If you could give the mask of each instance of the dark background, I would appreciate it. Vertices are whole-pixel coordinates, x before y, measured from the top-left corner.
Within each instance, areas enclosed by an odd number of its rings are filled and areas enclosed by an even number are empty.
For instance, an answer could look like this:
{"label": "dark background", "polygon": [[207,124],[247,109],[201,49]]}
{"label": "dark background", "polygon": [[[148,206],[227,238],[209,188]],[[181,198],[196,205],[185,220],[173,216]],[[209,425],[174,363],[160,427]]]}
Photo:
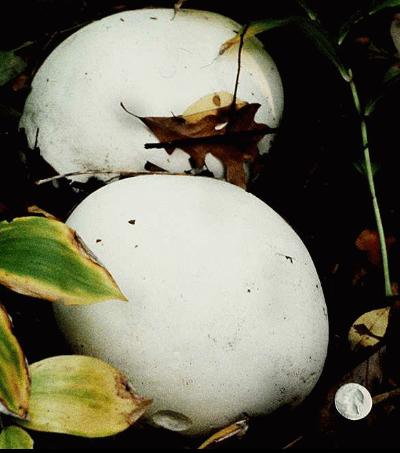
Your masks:
{"label": "dark background", "polygon": [[[328,436],[316,422],[326,392],[333,383],[363,358],[349,353],[346,339],[348,330],[358,315],[386,304],[381,269],[371,269],[363,285],[353,285],[354,272],[365,258],[353,244],[361,231],[375,226],[370,196],[365,178],[353,165],[363,158],[358,117],[353,106],[350,90],[331,63],[315,49],[308,39],[295,30],[286,28],[268,32],[260,38],[278,66],[285,90],[285,112],[277,138],[266,159],[264,171],[249,189],[282,215],[300,235],[312,255],[322,282],[330,315],[331,339],[326,369],[314,393],[304,405],[292,413],[281,412],[252,422],[248,435],[241,440],[231,439],[218,448],[282,448],[301,435],[305,438],[295,444],[297,448],[315,447],[338,448],[400,447],[395,428],[400,421],[397,408],[389,417],[368,425],[363,422],[349,424],[342,421],[333,436]],[[57,45],[71,33],[71,28],[122,10],[153,6],[172,6],[174,1],[94,0],[3,0],[0,7],[0,49],[11,49],[28,40],[35,43],[25,55],[31,74]],[[53,174],[38,158],[26,160],[26,143],[16,127],[30,86],[14,91],[10,84],[0,88],[0,201],[3,206],[0,216],[7,219],[22,213],[27,205],[36,204],[64,219],[85,194],[101,184],[92,180],[78,196],[65,182],[57,189],[49,186],[33,187],[32,180]],[[370,145],[374,160],[379,166],[376,184],[386,232],[396,236],[400,226],[397,167],[399,90],[395,90],[380,103],[368,123],[370,130]],[[395,50],[389,34],[389,26],[395,10],[387,10],[356,25],[341,48],[341,58],[352,67],[362,95],[365,99],[378,92],[382,76],[395,59]],[[16,331],[30,362],[69,351],[55,326],[48,303],[33,301],[1,289],[0,298],[13,316]],[[139,424],[126,432],[108,439],[90,440],[58,435],[33,433],[37,448],[188,448],[198,446],[198,440],[185,438],[160,430],[153,430]],[[188,0],[187,7],[220,12],[242,23],[261,18],[305,14],[294,0],[261,0],[232,1]],[[309,2],[318,13],[322,23],[333,33],[345,18],[366,5],[365,1],[318,1]],[[395,246],[390,258],[393,280],[399,282],[400,262]],[[371,55],[371,40],[381,53]]]}

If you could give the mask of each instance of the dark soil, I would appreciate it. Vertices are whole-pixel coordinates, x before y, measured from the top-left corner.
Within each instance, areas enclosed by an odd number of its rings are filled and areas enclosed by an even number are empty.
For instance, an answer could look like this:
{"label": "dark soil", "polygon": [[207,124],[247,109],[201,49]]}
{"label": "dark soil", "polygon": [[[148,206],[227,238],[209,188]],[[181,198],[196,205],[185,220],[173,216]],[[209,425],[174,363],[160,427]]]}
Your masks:
{"label": "dark soil", "polygon": [[[264,171],[248,188],[285,218],[297,232],[308,248],[317,268],[323,287],[329,311],[331,335],[329,353],[324,373],[315,391],[301,407],[291,412],[283,411],[252,422],[246,436],[219,444],[218,448],[252,449],[303,448],[400,448],[398,428],[400,421],[399,406],[394,403],[374,410],[368,418],[359,422],[349,422],[339,417],[330,406],[333,398],[328,393],[344,375],[375,351],[351,354],[347,341],[348,330],[357,317],[367,311],[388,305],[393,301],[385,299],[382,269],[368,264],[365,254],[356,248],[355,240],[363,230],[376,228],[367,180],[354,166],[363,157],[358,118],[353,105],[350,91],[332,64],[313,47],[308,39],[291,29],[278,29],[261,37],[279,69],[285,91],[285,111],[278,135],[270,152],[265,158]],[[30,86],[15,91],[11,82],[0,89],[0,218],[7,219],[24,214],[26,206],[35,204],[64,220],[77,203],[102,184],[93,179],[77,194],[65,180],[56,189],[52,184],[35,186],[32,181],[55,174],[36,153],[29,152],[22,133],[18,133],[18,120]],[[35,43],[23,54],[29,64],[26,74],[28,78],[57,44],[67,37],[74,26],[123,10],[151,6],[171,6],[173,1],[98,0],[3,0],[0,9],[0,49],[14,48],[28,40]],[[376,185],[386,233],[397,237],[400,230],[400,204],[398,195],[397,154],[400,90],[394,90],[379,105],[369,120],[371,153],[380,170],[376,174]],[[395,50],[389,35],[389,27],[394,11],[387,10],[355,26],[342,47],[342,58],[352,67],[362,95],[369,97],[378,91],[381,77],[393,61]],[[17,335],[31,363],[42,358],[69,352],[57,328],[48,303],[30,300],[2,289],[0,296],[13,318]],[[91,440],[59,435],[33,433],[36,448],[121,448],[170,449],[194,448],[205,439],[187,439],[165,431],[148,428],[139,424],[113,438]],[[304,13],[294,0],[262,2],[258,0],[232,1],[193,0],[188,2],[188,7],[220,12],[242,23],[268,16],[279,17]],[[366,2],[360,1],[330,2],[310,1],[329,30],[335,30],[341,21]],[[395,347],[390,356],[383,354],[386,366],[373,372],[383,375],[371,390],[374,395],[395,387],[400,375],[388,370],[397,359]],[[396,244],[391,250],[390,261],[393,282],[400,283],[400,255]],[[385,50],[384,58],[372,58],[364,38],[369,37],[377,47]],[[353,278],[361,268],[367,269],[366,276],[356,285]],[[324,408],[328,415],[320,416]]]}

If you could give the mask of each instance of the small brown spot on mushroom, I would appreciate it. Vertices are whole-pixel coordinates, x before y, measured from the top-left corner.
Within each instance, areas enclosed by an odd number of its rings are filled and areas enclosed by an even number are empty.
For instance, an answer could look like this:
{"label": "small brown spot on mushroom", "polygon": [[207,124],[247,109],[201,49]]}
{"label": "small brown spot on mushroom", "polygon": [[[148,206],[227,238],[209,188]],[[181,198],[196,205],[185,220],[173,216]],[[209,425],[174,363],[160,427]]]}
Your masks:
{"label": "small brown spot on mushroom", "polygon": [[136,221],[135,219],[131,219],[133,220],[129,220],[128,223],[132,225],[135,225]]}
{"label": "small brown spot on mushroom", "polygon": [[119,21],[124,22],[124,19],[122,18],[119,19],[121,20]]}
{"label": "small brown spot on mushroom", "polygon": [[151,20],[158,20],[158,18],[156,17],[150,17]]}
{"label": "small brown spot on mushroom", "polygon": [[103,241],[101,239],[97,239],[96,242],[96,243],[100,243]]}
{"label": "small brown spot on mushroom", "polygon": [[251,289],[247,289],[247,292],[250,293],[251,293]]}
{"label": "small brown spot on mushroom", "polygon": [[221,99],[219,95],[215,95],[212,100],[214,104],[215,105],[219,107],[221,106]]}

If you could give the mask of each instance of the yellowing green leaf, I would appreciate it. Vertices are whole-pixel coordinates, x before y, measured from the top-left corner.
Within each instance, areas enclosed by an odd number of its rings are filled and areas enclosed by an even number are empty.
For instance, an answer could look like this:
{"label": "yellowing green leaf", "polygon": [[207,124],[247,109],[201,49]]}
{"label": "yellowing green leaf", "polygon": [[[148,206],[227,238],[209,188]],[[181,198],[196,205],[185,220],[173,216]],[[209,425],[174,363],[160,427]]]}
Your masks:
{"label": "yellowing green leaf", "polygon": [[389,316],[390,307],[386,307],[384,308],[378,309],[365,313],[354,322],[349,332],[348,338],[349,340],[351,349],[355,351],[361,348],[370,347],[374,346],[380,342],[384,336],[387,328]]}
{"label": "yellowing green leaf", "polygon": [[28,404],[30,388],[30,381],[28,369],[23,352],[17,340],[12,331],[12,327],[10,319],[4,307],[0,305],[0,412],[20,418],[25,418],[28,410]]}
{"label": "yellowing green leaf", "polygon": [[8,426],[1,431],[0,436],[0,449],[33,449],[33,440],[27,432],[21,428],[17,426]]}
{"label": "yellowing green leaf", "polygon": [[63,223],[53,219],[38,217],[22,217],[9,222],[0,222],[0,284],[5,286],[19,293],[69,305],[89,304],[113,299],[126,300],[109,272],[97,262],[95,258],[86,248],[75,232]]}
{"label": "yellowing green leaf", "polygon": [[37,362],[30,367],[32,378],[32,387],[29,411],[29,420],[17,422],[21,425],[33,430],[68,434],[85,437],[103,437],[113,435],[124,430],[134,423],[145,411],[151,401],[140,397],[133,392],[124,376],[117,370],[100,360],[91,357],[71,355],[54,357]]}

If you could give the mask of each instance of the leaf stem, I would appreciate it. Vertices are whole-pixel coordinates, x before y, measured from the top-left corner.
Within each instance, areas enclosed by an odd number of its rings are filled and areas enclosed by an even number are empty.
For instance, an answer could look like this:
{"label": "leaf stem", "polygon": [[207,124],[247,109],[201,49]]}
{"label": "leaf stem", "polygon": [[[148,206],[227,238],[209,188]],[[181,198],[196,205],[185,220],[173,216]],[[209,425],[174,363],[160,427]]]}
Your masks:
{"label": "leaf stem", "polygon": [[378,201],[375,186],[373,172],[370,155],[368,139],[368,129],[363,110],[361,104],[356,84],[355,84],[351,70],[349,70],[350,79],[349,84],[351,89],[354,105],[360,117],[360,122],[361,134],[364,156],[367,180],[372,200],[373,208],[377,227],[381,248],[383,272],[384,276],[385,292],[387,297],[393,296],[391,285],[388,257],[385,235]]}

